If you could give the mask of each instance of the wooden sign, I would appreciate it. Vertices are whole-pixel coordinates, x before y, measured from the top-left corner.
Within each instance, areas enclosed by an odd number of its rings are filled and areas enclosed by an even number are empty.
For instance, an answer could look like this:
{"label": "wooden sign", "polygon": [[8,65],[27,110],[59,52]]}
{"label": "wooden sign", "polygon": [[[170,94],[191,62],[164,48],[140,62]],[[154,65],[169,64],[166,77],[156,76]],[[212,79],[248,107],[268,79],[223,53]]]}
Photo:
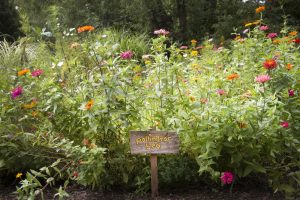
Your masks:
{"label": "wooden sign", "polygon": [[178,136],[175,132],[165,131],[157,131],[153,130],[147,131],[130,131],[130,146],[132,154],[151,154],[150,160],[151,164],[151,183],[152,197],[158,196],[158,183],[157,160],[157,154],[173,154],[178,153],[179,149],[179,140]]}
{"label": "wooden sign", "polygon": [[179,141],[178,136],[175,132],[161,131],[131,131],[130,134],[130,141],[131,153],[134,154],[174,154],[178,153],[179,149]]}

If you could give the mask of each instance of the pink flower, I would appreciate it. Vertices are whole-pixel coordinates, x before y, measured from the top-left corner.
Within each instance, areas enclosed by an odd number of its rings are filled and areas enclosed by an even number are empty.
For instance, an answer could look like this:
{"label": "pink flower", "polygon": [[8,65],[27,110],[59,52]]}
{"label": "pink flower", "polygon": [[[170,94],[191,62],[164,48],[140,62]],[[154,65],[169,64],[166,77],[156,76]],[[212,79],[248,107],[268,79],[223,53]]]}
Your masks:
{"label": "pink flower", "polygon": [[223,172],[221,177],[220,178],[223,184],[231,184],[233,181],[234,176],[232,172],[230,172],[226,171],[228,172]]}
{"label": "pink flower", "polygon": [[277,33],[270,33],[266,36],[271,39],[272,39],[278,36]]}
{"label": "pink flower", "polygon": [[160,30],[155,30],[154,33],[156,35],[164,35],[164,36],[169,34],[169,31],[168,31],[164,29],[158,29]]}
{"label": "pink flower", "polygon": [[32,72],[31,71],[31,75],[34,77],[37,77],[41,75],[42,73],[43,75],[43,70],[42,69],[38,69]]}
{"label": "pink flower", "polygon": [[11,95],[12,99],[14,99],[21,95],[23,92],[23,91],[22,87],[18,86],[18,87],[12,90]]}
{"label": "pink flower", "polygon": [[264,83],[270,80],[272,78],[268,75],[260,75],[256,77],[255,80],[256,82],[260,83]]}
{"label": "pink flower", "polygon": [[262,25],[264,26],[260,26],[259,28],[261,31],[265,31],[269,29],[270,28],[266,25]]}
{"label": "pink flower", "polygon": [[292,97],[295,95],[294,90],[290,89],[288,91],[289,96]]}
{"label": "pink flower", "polygon": [[225,93],[225,91],[221,89],[219,89],[215,92],[220,95],[224,95]]}
{"label": "pink flower", "polygon": [[129,51],[122,52],[120,55],[121,58],[124,59],[128,59],[128,60],[132,58],[133,54],[132,51],[128,50]]}
{"label": "pink flower", "polygon": [[187,48],[189,47],[184,45],[180,47],[180,50],[184,50],[189,49]]}
{"label": "pink flower", "polygon": [[289,123],[286,121],[282,121],[284,122],[280,122],[280,125],[284,128],[288,128],[289,127]]}

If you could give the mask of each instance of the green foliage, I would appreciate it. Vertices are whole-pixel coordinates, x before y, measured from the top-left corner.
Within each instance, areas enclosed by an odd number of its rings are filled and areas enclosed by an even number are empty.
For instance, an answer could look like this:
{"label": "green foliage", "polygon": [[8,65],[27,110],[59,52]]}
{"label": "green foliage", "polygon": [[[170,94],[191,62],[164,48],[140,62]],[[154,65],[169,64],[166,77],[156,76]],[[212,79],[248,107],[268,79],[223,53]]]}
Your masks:
{"label": "green foliage", "polygon": [[[149,191],[149,162],[146,157],[129,155],[129,130],[146,130],[154,126],[161,130],[176,130],[181,140],[181,154],[175,159],[163,157],[160,161],[160,177],[163,183],[188,182],[195,182],[195,163],[189,158],[194,158],[199,165],[199,174],[208,173],[217,181],[223,171],[232,171],[235,175],[236,181],[251,174],[265,174],[274,190],[284,191],[291,197],[299,194],[299,123],[300,119],[299,110],[299,46],[294,42],[295,36],[289,35],[289,29],[285,26],[279,37],[273,40],[265,37],[266,33],[255,26],[249,28],[248,38],[238,38],[230,42],[230,48],[216,47],[210,39],[203,42],[201,48],[196,48],[197,44],[189,45],[187,49],[180,49],[176,43],[166,48],[168,36],[160,36],[150,40],[144,35],[137,35],[111,29],[90,31],[75,33],[76,29],[61,30],[55,20],[59,14],[57,6],[51,7],[53,15],[51,29],[34,40],[27,38],[11,45],[3,41],[0,46],[1,83],[0,88],[1,123],[0,132],[0,173],[26,173],[26,179],[22,179],[17,190],[20,199],[33,198],[41,194],[47,186],[51,186],[61,180],[67,181],[59,189],[57,195],[61,198],[66,197],[65,189],[70,181],[94,187],[98,186],[109,189],[113,186],[136,187],[138,192]],[[268,59],[276,59],[277,67],[271,70],[264,69],[263,64]],[[255,77],[262,74],[270,75],[271,80],[263,84],[255,81]],[[16,97],[12,96],[12,89],[22,85],[23,93]],[[41,75],[34,76],[30,73],[38,69],[43,70]],[[126,58],[121,54],[129,50],[134,54]],[[282,127],[281,122],[289,122],[288,127]],[[166,55],[166,51],[170,51],[170,59]],[[288,90],[293,90],[295,94],[291,95]]]}

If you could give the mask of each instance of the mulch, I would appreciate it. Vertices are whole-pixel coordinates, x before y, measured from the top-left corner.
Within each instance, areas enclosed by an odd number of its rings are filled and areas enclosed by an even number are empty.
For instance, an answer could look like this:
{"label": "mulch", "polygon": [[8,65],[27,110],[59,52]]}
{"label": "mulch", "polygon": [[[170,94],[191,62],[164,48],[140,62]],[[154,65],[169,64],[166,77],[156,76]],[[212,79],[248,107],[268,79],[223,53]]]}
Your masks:
{"label": "mulch", "polygon": [[[231,196],[227,189],[218,190],[207,187],[202,187],[196,188],[192,186],[190,188],[186,186],[180,190],[180,188],[169,190],[164,190],[160,191],[160,196],[153,199],[159,200],[282,200],[285,198],[280,194],[276,193],[275,195],[272,191],[268,191],[262,190],[258,188],[251,188],[246,189],[242,188],[239,190],[234,191]],[[80,186],[70,186],[67,192],[71,195],[66,199],[73,200],[148,200],[152,199],[150,194],[142,195],[135,194],[134,192],[114,191],[104,192],[100,190],[93,190]],[[14,187],[0,186],[0,200],[12,200],[16,199],[16,195],[14,194],[15,188]],[[53,199],[53,195],[55,192],[49,190],[45,192],[45,199]]]}

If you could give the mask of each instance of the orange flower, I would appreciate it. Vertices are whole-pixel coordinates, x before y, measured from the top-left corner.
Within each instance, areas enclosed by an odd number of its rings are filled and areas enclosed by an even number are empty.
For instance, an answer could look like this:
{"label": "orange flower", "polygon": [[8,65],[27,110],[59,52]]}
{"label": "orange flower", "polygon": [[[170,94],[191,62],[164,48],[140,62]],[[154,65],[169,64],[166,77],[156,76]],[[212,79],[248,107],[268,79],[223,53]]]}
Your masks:
{"label": "orange flower", "polygon": [[36,117],[38,113],[37,111],[34,111],[31,113],[33,117]]}
{"label": "orange flower", "polygon": [[208,99],[206,98],[201,98],[200,101],[201,103],[206,104],[208,103]]}
{"label": "orange flower", "polygon": [[95,100],[91,100],[88,102],[87,103],[85,106],[85,107],[87,110],[91,109],[92,105],[93,107],[94,101]]}
{"label": "orange flower", "polygon": [[246,92],[242,94],[242,98],[250,98],[252,95],[251,91],[249,90],[247,91]]}
{"label": "orange flower", "polygon": [[293,65],[289,63],[286,65],[287,70],[291,70],[293,67]]}
{"label": "orange flower", "polygon": [[88,25],[89,26],[84,26],[77,28],[77,32],[79,33],[89,31],[89,32],[94,30],[96,29],[92,26]]}
{"label": "orange flower", "polygon": [[256,8],[255,12],[256,10],[256,13],[259,13],[265,10],[265,6],[261,6],[257,8]]}
{"label": "orange flower", "polygon": [[18,76],[21,76],[26,74],[30,72],[30,70],[26,68],[20,71],[18,71]]}
{"label": "orange flower", "polygon": [[82,142],[83,145],[88,146],[90,145],[90,143],[88,139],[84,138]]}
{"label": "orange flower", "polygon": [[291,36],[295,36],[299,33],[297,31],[293,31],[288,34]]}
{"label": "orange flower", "polygon": [[227,75],[227,80],[232,80],[240,77],[239,76],[239,75],[235,73],[233,74],[232,74],[228,76]]}
{"label": "orange flower", "polygon": [[194,47],[196,45],[197,41],[198,40],[193,39],[192,41],[191,39],[191,43]]}
{"label": "orange flower", "polygon": [[275,39],[271,42],[274,44],[278,44],[282,42],[280,39]]}

